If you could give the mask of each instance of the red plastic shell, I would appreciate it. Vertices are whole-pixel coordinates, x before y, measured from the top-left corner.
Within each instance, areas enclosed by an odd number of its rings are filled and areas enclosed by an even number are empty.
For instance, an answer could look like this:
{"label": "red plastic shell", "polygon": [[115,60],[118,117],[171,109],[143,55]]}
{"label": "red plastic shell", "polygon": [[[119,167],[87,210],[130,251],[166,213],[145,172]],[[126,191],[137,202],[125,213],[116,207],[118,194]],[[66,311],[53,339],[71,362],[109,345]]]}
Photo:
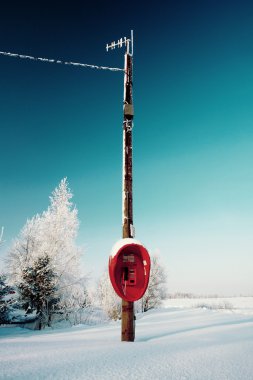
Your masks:
{"label": "red plastic shell", "polygon": [[117,253],[114,253],[109,259],[109,275],[113,287],[118,296],[127,301],[133,302],[138,300],[143,297],[148,285],[150,272],[150,257],[146,248],[142,245],[138,243],[127,243],[118,249]]}

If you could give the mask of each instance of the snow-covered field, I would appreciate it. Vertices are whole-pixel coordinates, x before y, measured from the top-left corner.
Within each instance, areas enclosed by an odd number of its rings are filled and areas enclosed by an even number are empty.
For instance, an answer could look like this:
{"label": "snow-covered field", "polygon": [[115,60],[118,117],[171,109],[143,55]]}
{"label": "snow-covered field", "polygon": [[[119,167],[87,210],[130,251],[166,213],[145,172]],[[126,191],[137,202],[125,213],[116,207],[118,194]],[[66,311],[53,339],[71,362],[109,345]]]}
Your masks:
{"label": "snow-covered field", "polygon": [[199,308],[215,310],[232,311],[239,314],[253,315],[253,297],[221,297],[217,298],[184,298],[170,299],[164,302],[164,307],[192,308]]}
{"label": "snow-covered field", "polygon": [[[109,379],[124,379],[209,380],[253,380],[253,297],[244,298],[187,300],[178,299],[166,301],[163,308],[149,312],[139,316],[136,322],[136,339],[135,343],[125,342],[120,342],[120,323],[112,323],[88,327],[81,326],[56,330],[32,331],[19,328],[0,327],[0,379],[30,379],[34,380],[39,379],[94,379],[98,380]],[[230,303],[225,308],[226,301]]]}

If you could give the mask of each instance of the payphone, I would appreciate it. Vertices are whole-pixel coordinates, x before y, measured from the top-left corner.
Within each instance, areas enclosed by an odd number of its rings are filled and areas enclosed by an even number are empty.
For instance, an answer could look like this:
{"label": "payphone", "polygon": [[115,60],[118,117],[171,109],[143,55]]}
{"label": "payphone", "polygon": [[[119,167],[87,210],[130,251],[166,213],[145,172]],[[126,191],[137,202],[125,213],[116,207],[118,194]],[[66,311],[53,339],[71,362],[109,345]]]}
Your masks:
{"label": "payphone", "polygon": [[130,238],[125,238],[116,243],[109,258],[109,274],[112,285],[116,293],[124,300],[134,302],[141,298],[144,294],[148,286],[150,270],[150,258],[147,249],[137,240]]}

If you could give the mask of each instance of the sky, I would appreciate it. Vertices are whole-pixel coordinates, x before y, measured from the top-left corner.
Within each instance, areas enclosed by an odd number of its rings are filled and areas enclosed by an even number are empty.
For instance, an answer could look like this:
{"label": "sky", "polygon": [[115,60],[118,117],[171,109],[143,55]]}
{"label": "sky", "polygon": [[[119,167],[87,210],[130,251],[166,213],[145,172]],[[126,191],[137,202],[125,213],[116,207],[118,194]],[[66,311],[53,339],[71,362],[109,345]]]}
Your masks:
{"label": "sky", "polygon": [[[11,1],[0,4],[0,51],[106,66],[124,68],[124,48],[106,52],[106,44],[125,36],[130,38],[130,30],[134,29],[134,102],[135,112],[133,136],[134,174],[134,222],[137,238],[147,247],[151,254],[158,254],[167,270],[169,292],[191,292],[199,294],[252,295],[253,243],[252,239],[253,221],[253,126],[253,5],[247,1],[181,1],[139,2],[119,1],[25,2]],[[123,73],[24,60],[0,55],[0,226],[4,226],[5,243],[0,249],[0,261],[3,265],[7,250],[28,218],[48,208],[50,194],[63,178],[67,177],[74,196],[73,200],[79,212],[80,225],[78,244],[84,247],[84,267],[94,281],[106,268],[111,247],[121,238],[121,202],[123,94]]]}

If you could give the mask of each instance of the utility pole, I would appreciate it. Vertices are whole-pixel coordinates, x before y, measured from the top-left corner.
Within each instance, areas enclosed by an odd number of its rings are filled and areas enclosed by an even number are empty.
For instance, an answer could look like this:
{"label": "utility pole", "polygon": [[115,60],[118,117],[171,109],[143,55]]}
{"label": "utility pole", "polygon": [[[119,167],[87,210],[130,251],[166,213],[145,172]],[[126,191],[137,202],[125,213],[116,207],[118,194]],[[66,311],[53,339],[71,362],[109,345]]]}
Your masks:
{"label": "utility pole", "polygon": [[[107,51],[110,49],[115,49],[116,46],[121,47],[125,44],[126,48],[124,67],[124,87],[123,126],[123,155],[122,198],[122,238],[134,238],[133,215],[133,204],[132,181],[132,140],[133,118],[134,114],[133,105],[133,93],[132,89],[133,81],[133,31],[131,31],[131,39],[123,38],[106,46]],[[135,327],[134,302],[122,300],[122,313],[121,336],[121,341],[134,341],[135,337]]]}

